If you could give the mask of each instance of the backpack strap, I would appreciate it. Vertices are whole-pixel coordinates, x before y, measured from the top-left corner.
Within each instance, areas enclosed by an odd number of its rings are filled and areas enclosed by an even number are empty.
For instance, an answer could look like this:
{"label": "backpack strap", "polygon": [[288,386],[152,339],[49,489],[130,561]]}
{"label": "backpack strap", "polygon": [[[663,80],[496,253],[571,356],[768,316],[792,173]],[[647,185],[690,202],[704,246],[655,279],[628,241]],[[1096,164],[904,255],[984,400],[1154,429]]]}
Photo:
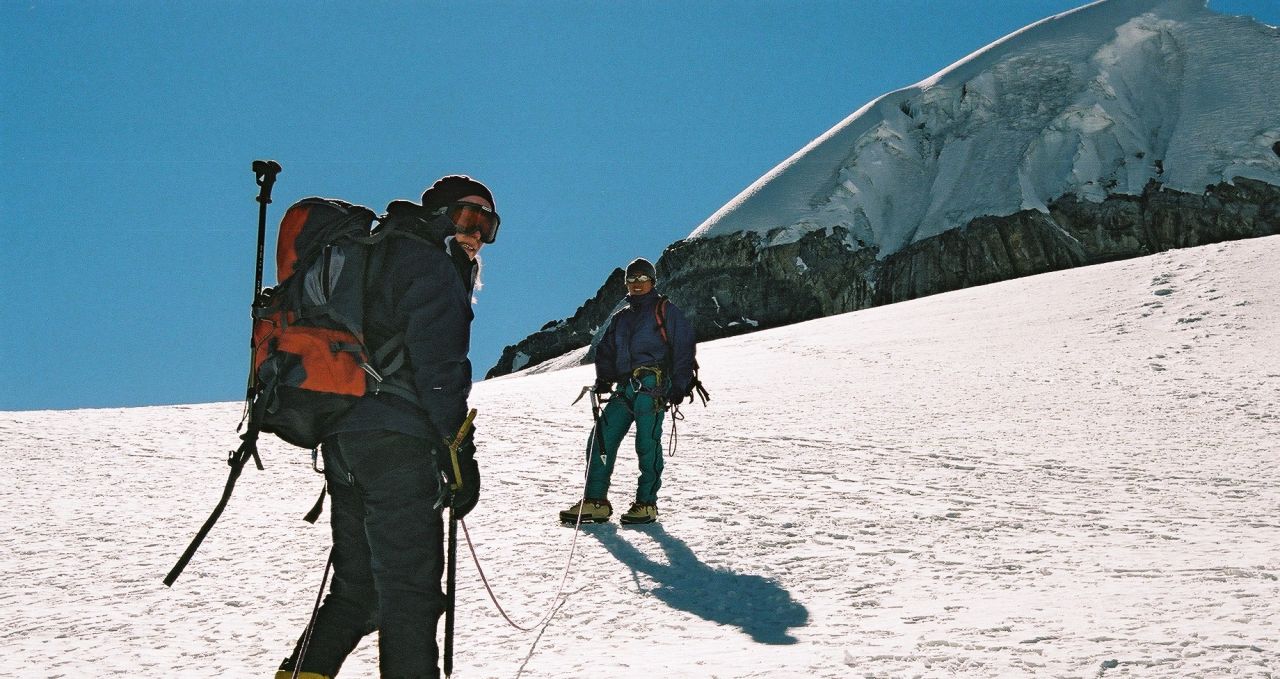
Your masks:
{"label": "backpack strap", "polygon": [[[674,361],[674,350],[673,345],[667,334],[665,326],[666,309],[669,299],[664,295],[659,294],[659,300],[655,307],[655,316],[660,334],[667,348],[666,363],[669,369]],[[699,397],[705,407],[709,399],[709,395],[699,379],[699,366],[695,356],[692,365],[692,375],[688,395],[691,403],[695,394]]]}
{"label": "backpack strap", "polygon": [[669,300],[665,295],[658,294],[658,302],[655,306],[655,317],[661,338],[667,346],[669,355],[672,349],[665,327],[666,307]]}
{"label": "backpack strap", "polygon": [[370,375],[367,388],[370,393],[384,393],[396,395],[416,404],[420,403],[419,398],[405,374],[401,371],[406,361],[405,357],[404,334],[399,333],[388,340],[371,355],[372,362],[380,368],[382,374],[377,377]]}
{"label": "backpack strap", "polygon": [[401,368],[405,362],[404,341],[404,333],[398,333],[388,341],[374,353],[373,357],[377,364],[382,367],[387,375],[393,374]]}
{"label": "backpack strap", "polygon": [[664,359],[664,367],[667,371],[669,375],[674,374],[674,346],[667,334],[665,325],[666,313],[666,308],[669,300],[665,295],[659,294],[658,301],[655,305],[654,309],[655,317],[660,335],[666,347],[666,355]]}

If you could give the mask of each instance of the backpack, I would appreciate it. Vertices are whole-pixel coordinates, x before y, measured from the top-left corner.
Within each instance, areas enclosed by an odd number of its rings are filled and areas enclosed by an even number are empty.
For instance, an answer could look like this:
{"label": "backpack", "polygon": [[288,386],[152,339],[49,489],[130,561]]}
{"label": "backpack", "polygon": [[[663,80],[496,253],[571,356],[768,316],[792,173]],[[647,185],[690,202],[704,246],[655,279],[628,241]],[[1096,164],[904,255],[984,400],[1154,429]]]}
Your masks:
{"label": "backpack", "polygon": [[[407,378],[392,379],[404,362],[402,335],[393,337],[380,347],[367,347],[363,327],[366,282],[379,267],[384,250],[380,245],[393,231],[392,222],[379,219],[371,209],[334,199],[313,197],[300,200],[288,208],[281,220],[276,254],[278,285],[263,290],[253,307],[252,368],[249,391],[251,418],[263,432],[270,432],[292,445],[315,449],[331,424],[367,393],[390,392],[418,401]],[[374,223],[384,221],[375,231]]]}
{"label": "backpack", "polygon": [[[660,335],[667,348],[667,362],[670,363],[673,359],[673,345],[667,334],[665,325],[666,309],[670,299],[665,295],[659,294],[657,303],[654,308],[655,317]],[[692,363],[692,377],[687,392],[683,395],[681,401],[685,397],[689,398],[692,404],[695,392],[705,407],[710,399],[709,394],[702,384],[699,378],[699,365],[695,356]]]}

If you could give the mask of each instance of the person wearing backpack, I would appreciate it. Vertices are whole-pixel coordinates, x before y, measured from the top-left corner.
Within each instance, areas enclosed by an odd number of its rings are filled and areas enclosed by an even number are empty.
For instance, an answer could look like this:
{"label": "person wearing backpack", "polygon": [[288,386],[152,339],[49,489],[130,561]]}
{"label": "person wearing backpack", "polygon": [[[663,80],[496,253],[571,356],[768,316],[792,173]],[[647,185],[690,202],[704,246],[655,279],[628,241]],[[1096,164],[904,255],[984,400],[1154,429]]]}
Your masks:
{"label": "person wearing backpack", "polygon": [[472,374],[468,356],[473,295],[479,269],[478,251],[496,238],[499,221],[490,189],[465,175],[443,176],[422,194],[421,207],[402,200],[392,204],[381,228],[392,228],[379,263],[370,270],[366,284],[364,330],[368,346],[397,343],[404,348],[403,365],[385,379],[399,378],[417,398],[406,398],[399,389],[365,394],[327,430],[321,448],[331,508],[333,579],[307,641],[300,639],[294,654],[276,674],[277,679],[299,676],[309,679],[330,679],[364,636],[378,630],[380,676],[415,679],[440,676],[437,624],[446,604],[441,582],[445,566],[443,508],[451,500],[454,518],[465,516],[477,503],[480,478],[471,434],[458,447],[462,487],[450,500],[441,470],[451,475],[444,439],[452,439],[466,418]]}
{"label": "person wearing backpack", "polygon": [[635,499],[629,510],[620,517],[621,524],[653,523],[657,518],[657,499],[663,467],[661,440],[666,404],[678,404],[693,389],[696,343],[693,328],[681,310],[655,289],[657,279],[655,266],[641,257],[628,264],[625,275],[627,290],[626,305],[612,316],[595,353],[596,380],[593,388],[597,395],[611,394],[596,427],[588,453],[588,472],[584,498],[559,515],[566,524],[582,521],[606,522],[613,513],[607,494],[619,446],[633,422],[636,426],[635,445],[640,470]]}

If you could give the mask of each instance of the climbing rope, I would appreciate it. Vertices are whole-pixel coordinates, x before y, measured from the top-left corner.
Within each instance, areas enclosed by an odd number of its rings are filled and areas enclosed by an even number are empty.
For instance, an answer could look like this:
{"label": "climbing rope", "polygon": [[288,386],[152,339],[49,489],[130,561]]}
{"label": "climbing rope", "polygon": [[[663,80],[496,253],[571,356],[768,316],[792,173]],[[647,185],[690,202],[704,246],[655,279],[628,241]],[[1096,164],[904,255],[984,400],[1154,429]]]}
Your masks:
{"label": "climbing rope", "polygon": [[554,614],[558,609],[557,603],[563,593],[576,547],[576,543],[579,532],[577,525],[575,531],[568,558],[563,571],[558,590],[553,597],[546,613],[535,623],[525,626],[515,622],[507,613],[501,605],[480,564],[479,559],[464,519],[460,519],[459,523],[462,529],[475,565],[482,582],[491,600],[502,617],[514,628],[523,632],[532,632],[549,623]]}
{"label": "climbing rope", "polygon": [[[598,435],[600,418],[599,397],[594,391],[590,391],[593,410],[594,422],[587,446],[587,463],[584,473],[583,494],[578,504],[579,510],[574,527],[574,532],[569,551],[557,590],[551,599],[546,611],[537,622],[527,626],[522,625],[512,620],[500,603],[485,574],[464,519],[459,520],[466,541],[478,573],[489,597],[498,611],[510,626],[523,632],[532,632],[548,624],[562,605],[561,599],[570,572],[578,538],[581,532],[582,510],[586,500],[586,479],[590,472],[592,457],[591,453],[592,443]],[[585,386],[583,393],[587,393],[590,388]]]}

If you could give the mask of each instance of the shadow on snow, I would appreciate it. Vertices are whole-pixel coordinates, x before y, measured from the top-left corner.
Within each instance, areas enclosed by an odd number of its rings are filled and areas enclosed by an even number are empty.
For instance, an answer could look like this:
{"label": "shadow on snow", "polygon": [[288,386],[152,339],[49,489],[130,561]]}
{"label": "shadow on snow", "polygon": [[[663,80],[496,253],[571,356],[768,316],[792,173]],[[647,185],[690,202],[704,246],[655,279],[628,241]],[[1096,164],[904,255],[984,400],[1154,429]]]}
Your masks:
{"label": "shadow on snow", "polygon": [[[810,619],[807,609],[774,581],[758,575],[739,574],[723,568],[713,568],[701,562],[687,544],[666,532],[660,523],[627,530],[648,535],[661,547],[669,562],[665,564],[648,557],[619,534],[617,526],[610,524],[583,530],[599,541],[618,560],[632,570],[637,586],[673,608],[691,613],[711,622],[739,627],[756,642],[780,645],[797,643],[797,639],[789,634],[789,629],[806,625]],[[656,581],[648,590],[638,576],[641,572]]]}

